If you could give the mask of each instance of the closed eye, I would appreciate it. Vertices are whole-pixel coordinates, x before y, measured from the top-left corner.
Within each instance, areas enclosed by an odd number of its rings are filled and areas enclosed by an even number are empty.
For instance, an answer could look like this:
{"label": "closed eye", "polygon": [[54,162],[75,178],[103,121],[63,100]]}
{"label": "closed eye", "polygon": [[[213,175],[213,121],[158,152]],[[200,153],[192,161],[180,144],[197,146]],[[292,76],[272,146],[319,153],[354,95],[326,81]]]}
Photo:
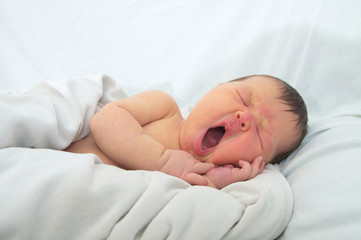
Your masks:
{"label": "closed eye", "polygon": [[248,107],[248,105],[249,105],[247,100],[240,94],[238,93],[240,99],[244,106]]}
{"label": "closed eye", "polygon": [[242,92],[244,93],[242,93],[238,91],[237,92],[237,93],[240,99],[244,106],[248,107],[249,105],[249,96],[248,96],[249,94]]}
{"label": "closed eye", "polygon": [[249,103],[248,105],[248,99],[244,96],[240,94],[239,95],[239,96],[244,106],[248,107]]}
{"label": "closed eye", "polygon": [[244,106],[248,107],[249,103],[248,105],[248,101],[247,101],[242,98],[241,97],[242,103],[243,101]]}

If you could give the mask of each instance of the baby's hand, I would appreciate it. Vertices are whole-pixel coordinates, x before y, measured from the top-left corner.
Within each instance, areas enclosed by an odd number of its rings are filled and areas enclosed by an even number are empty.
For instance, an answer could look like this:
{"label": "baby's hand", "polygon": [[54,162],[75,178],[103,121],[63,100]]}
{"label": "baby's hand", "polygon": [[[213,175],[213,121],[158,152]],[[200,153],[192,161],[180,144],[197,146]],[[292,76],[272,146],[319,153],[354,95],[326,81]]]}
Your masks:
{"label": "baby's hand", "polygon": [[220,189],[232,183],[240,181],[245,181],[250,179],[254,177],[263,171],[265,163],[262,159],[262,157],[258,156],[253,160],[252,165],[248,162],[241,160],[239,162],[239,168],[232,165],[219,166],[208,171],[205,175],[209,181],[208,186],[214,187]]}
{"label": "baby's hand", "polygon": [[171,150],[167,149],[164,153],[161,158],[165,163],[160,170],[165,173],[178,177],[193,185],[208,185],[207,177],[203,175],[216,166],[211,163],[204,163],[192,157],[193,156],[186,152],[181,150]]}

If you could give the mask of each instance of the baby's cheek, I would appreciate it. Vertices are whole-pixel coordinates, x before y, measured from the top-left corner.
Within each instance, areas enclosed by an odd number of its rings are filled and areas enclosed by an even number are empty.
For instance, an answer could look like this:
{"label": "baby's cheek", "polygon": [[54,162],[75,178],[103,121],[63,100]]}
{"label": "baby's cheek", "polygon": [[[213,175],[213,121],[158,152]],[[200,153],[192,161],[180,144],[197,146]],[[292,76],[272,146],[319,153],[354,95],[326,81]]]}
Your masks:
{"label": "baby's cheek", "polygon": [[231,144],[230,144],[229,148],[230,148],[229,152],[231,152],[234,157],[234,162],[235,160],[237,164],[239,160],[241,160],[246,161],[251,163],[261,152],[257,144],[252,141],[245,141],[241,142],[235,142]]}
{"label": "baby's cheek", "polygon": [[226,144],[224,144],[217,149],[212,155],[209,160],[211,161],[208,161],[219,165],[231,164],[237,166],[240,159],[245,161],[252,162],[256,156],[257,157],[260,153],[260,151],[256,149],[254,145],[247,143],[242,144],[238,141],[231,141]]}
{"label": "baby's cheek", "polygon": [[237,160],[238,158],[237,154],[235,154],[230,151],[224,151],[223,154],[217,154],[214,159],[214,163],[217,165],[227,165],[225,164],[237,165],[237,164],[239,160]]}

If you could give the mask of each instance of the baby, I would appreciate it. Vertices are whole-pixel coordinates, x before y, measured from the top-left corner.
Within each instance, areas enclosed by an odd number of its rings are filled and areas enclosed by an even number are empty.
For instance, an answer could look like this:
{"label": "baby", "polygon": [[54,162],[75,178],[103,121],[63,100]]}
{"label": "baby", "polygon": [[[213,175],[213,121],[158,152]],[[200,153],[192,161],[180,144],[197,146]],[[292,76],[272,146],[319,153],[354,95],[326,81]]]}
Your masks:
{"label": "baby", "polygon": [[106,164],[110,164],[126,169],[157,170],[181,178],[193,185],[202,185],[214,187],[220,189],[234,182],[248,180],[262,172],[265,164],[278,162],[284,159],[295,149],[299,146],[307,131],[307,111],[304,101],[294,88],[279,79],[265,75],[256,75],[242,78],[218,85],[204,96],[194,107],[187,119],[183,119],[176,103],[169,95],[160,91],[146,91],[131,97],[118,100],[107,104],[98,112],[94,115],[90,122],[90,134],[81,140],[71,144],[65,151],[80,153],[94,153]]}

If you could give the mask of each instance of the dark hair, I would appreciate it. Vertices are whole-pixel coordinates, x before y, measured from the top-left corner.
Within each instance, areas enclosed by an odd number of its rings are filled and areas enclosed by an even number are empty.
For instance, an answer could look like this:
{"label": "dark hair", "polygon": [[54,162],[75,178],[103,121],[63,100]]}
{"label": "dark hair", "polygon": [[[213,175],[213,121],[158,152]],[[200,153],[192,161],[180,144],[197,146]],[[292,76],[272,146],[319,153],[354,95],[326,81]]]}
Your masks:
{"label": "dark hair", "polygon": [[295,114],[296,127],[299,132],[299,138],[290,151],[285,152],[279,154],[272,159],[270,163],[274,164],[275,163],[279,163],[283,160],[287,158],[293,151],[299,147],[302,141],[306,135],[308,131],[308,117],[307,108],[305,103],[302,97],[295,88],[286,82],[278,78],[268,75],[252,75],[236,79],[229,82],[240,81],[245,80],[252,77],[259,76],[267,77],[276,81],[280,83],[281,96],[279,97],[289,108],[287,111],[291,112]]}

